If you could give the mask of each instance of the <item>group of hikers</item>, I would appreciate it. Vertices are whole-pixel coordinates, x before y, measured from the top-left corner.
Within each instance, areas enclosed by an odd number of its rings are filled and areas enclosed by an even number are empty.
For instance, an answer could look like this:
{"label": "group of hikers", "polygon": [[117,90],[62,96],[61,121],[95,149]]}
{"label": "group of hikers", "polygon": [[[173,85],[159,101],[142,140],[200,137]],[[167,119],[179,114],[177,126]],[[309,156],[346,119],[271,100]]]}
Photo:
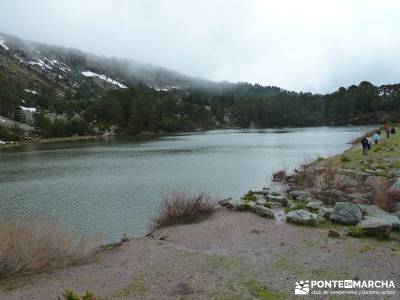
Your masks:
{"label": "group of hikers", "polygon": [[[377,129],[371,136],[368,133],[361,141],[362,148],[363,150],[363,155],[366,156],[368,155],[368,152],[371,148],[372,143],[377,144],[381,141],[381,129]],[[394,127],[390,126],[388,122],[384,124],[383,128],[386,135],[387,139],[389,139],[391,135],[395,135],[396,131]]]}

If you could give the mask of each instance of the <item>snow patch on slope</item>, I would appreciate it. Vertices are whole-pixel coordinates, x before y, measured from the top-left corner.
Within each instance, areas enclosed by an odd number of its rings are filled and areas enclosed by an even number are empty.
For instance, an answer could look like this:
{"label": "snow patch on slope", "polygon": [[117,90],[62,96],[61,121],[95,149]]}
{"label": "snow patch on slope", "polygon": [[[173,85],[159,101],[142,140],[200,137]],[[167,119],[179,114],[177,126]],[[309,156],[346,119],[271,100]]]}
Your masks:
{"label": "snow patch on slope", "polygon": [[5,44],[5,43],[4,39],[0,36],[0,46],[4,48],[5,50],[9,50],[9,49]]}
{"label": "snow patch on slope", "polygon": [[25,92],[35,94],[35,95],[38,94],[39,94],[39,93],[33,90],[28,89],[24,89]]}
{"label": "snow patch on slope", "polygon": [[124,85],[104,75],[102,75],[89,71],[88,71],[81,72],[81,74],[86,77],[96,77],[103,80],[115,85],[119,87],[120,88],[126,88],[128,87]]}
{"label": "snow patch on slope", "polygon": [[23,111],[32,112],[32,113],[37,111],[38,110],[34,107],[30,107],[20,106],[20,107]]}

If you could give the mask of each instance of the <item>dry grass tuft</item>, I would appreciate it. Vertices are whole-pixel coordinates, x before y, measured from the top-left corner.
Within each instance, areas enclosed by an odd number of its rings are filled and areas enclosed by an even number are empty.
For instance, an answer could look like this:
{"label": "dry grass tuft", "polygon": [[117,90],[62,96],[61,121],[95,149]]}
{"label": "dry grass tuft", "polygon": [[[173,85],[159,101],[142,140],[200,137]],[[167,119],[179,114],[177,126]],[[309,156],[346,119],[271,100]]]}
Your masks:
{"label": "dry grass tuft", "polygon": [[180,224],[184,224],[196,222],[211,215],[214,211],[216,206],[216,201],[212,200],[206,193],[194,194],[189,194],[185,192],[175,192],[168,195],[162,199],[159,215],[152,219],[152,229],[154,230],[173,225]]}
{"label": "dry grass tuft", "polygon": [[58,223],[54,221],[49,222],[41,221],[36,221],[30,218],[23,218],[18,220],[14,219],[7,220],[0,223],[0,278],[7,278],[27,273],[34,273],[75,264],[86,263],[94,259],[96,250],[95,248],[101,239],[94,239],[90,240],[81,238],[78,242],[74,235],[67,233],[61,229]]}

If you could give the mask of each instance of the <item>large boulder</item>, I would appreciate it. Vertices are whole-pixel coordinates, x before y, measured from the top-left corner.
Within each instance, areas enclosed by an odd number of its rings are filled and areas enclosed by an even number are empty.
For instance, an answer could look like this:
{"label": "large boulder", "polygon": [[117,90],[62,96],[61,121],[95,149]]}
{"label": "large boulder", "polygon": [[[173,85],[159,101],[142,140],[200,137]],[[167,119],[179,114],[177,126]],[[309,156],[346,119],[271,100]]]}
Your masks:
{"label": "large boulder", "polygon": [[329,219],[335,222],[348,225],[354,225],[358,223],[362,220],[363,216],[361,210],[355,205],[351,203],[347,202],[336,202],[334,208],[333,212],[334,213],[330,214]]}
{"label": "large boulder", "polygon": [[377,220],[381,220],[382,222],[386,222],[390,224],[391,224],[392,227],[398,229],[400,228],[400,221],[399,217],[389,214],[385,214],[381,215],[377,215],[376,217],[366,217],[365,220],[375,219]]}
{"label": "large boulder", "polygon": [[288,212],[286,218],[288,222],[301,224],[306,225],[312,225],[314,226],[318,224],[320,220],[319,216],[306,210],[302,209],[298,210],[295,210]]}
{"label": "large boulder", "polygon": [[257,215],[264,217],[270,218],[274,218],[274,212],[270,209],[266,207],[262,206],[255,206],[254,211]]}
{"label": "large boulder", "polygon": [[392,222],[389,220],[385,218],[377,217],[367,217],[367,218],[363,220],[356,225],[360,228],[368,235],[381,236],[388,236],[392,228]]}
{"label": "large boulder", "polygon": [[319,200],[313,200],[309,202],[308,202],[306,206],[309,209],[314,210],[318,210],[323,204],[323,202]]}

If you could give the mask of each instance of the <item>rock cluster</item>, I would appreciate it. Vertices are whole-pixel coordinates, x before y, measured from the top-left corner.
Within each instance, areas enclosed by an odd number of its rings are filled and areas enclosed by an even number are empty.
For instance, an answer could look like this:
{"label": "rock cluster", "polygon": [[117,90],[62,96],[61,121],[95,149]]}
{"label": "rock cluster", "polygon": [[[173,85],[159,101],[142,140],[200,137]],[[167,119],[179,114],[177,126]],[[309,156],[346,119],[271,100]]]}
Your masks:
{"label": "rock cluster", "polygon": [[[393,229],[400,229],[400,212],[391,214],[374,205],[364,204],[357,204],[357,201],[350,201],[346,198],[338,198],[343,201],[336,201],[333,206],[326,206],[322,200],[316,198],[310,191],[293,186],[284,193],[279,193],[271,192],[267,188],[260,191],[251,191],[240,199],[234,199],[230,198],[219,201],[220,205],[236,211],[250,211],[262,217],[271,218],[275,218],[274,210],[284,207],[287,212],[286,217],[286,221],[291,223],[303,225],[315,226],[326,220],[345,225],[353,226],[353,231],[357,231],[357,234],[362,233],[366,235],[386,235]],[[341,236],[341,234],[330,233],[330,236],[335,237]],[[346,181],[344,177],[340,177],[341,182]],[[348,229],[349,235],[352,230]]]}

